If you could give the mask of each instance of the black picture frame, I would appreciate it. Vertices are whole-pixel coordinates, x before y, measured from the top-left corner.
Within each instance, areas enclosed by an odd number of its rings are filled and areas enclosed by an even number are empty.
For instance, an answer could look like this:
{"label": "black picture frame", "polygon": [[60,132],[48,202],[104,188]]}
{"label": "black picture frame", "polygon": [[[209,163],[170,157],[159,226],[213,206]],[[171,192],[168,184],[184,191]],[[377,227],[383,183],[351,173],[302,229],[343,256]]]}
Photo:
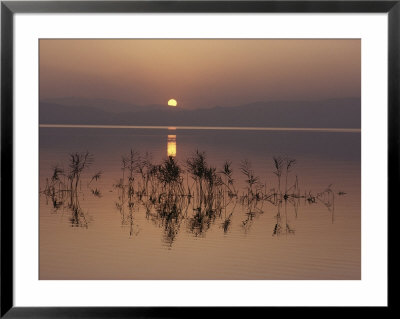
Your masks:
{"label": "black picture frame", "polygon": [[[137,12],[186,13],[243,12],[296,13],[302,12],[317,13],[388,13],[388,158],[388,242],[389,252],[391,247],[389,239],[393,232],[394,225],[392,216],[400,211],[397,192],[399,188],[399,161],[400,75],[400,1],[370,1],[366,0],[352,1],[280,1],[275,1],[1,1],[1,283],[1,317],[12,318],[128,318],[136,317],[147,318],[203,317],[208,313],[218,316],[226,316],[231,312],[240,316],[249,316],[249,311],[260,310],[263,316],[271,313],[275,308],[260,307],[228,309],[221,307],[216,308],[168,307],[149,308],[143,307],[37,307],[14,307],[13,298],[13,101],[13,21],[15,13],[101,13]],[[307,307],[291,307],[284,309],[300,316],[311,309]],[[380,312],[391,309],[393,296],[389,290],[388,307],[377,308]],[[360,308],[345,308],[351,315]],[[389,272],[388,288],[393,280]],[[340,308],[333,308],[328,311],[335,313]],[[370,307],[367,311],[372,312]]]}

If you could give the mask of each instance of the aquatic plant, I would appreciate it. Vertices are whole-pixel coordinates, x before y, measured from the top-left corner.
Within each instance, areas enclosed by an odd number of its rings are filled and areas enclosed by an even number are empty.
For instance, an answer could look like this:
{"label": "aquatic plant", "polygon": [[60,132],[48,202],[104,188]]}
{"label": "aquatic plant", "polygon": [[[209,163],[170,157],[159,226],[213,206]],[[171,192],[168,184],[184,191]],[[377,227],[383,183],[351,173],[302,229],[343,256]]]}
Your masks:
{"label": "aquatic plant", "polygon": [[[69,153],[68,169],[65,170],[58,165],[54,165],[51,177],[46,179],[46,185],[43,191],[40,192],[51,199],[53,207],[56,211],[60,209],[68,209],[71,213],[70,221],[72,227],[88,227],[89,219],[83,209],[81,208],[80,201],[82,185],[82,176],[93,163],[94,159],[92,155],[88,152],[81,153],[77,152]],[[101,177],[101,170],[96,173],[85,178],[89,181],[85,185],[95,197],[101,197],[101,191],[96,187],[90,188],[91,184],[97,182]]]}
{"label": "aquatic plant", "polygon": [[224,180],[223,182],[225,186],[227,191],[227,195],[231,198],[233,197],[237,197],[237,192],[234,186],[233,171],[231,167],[232,167],[232,162],[230,161],[225,161],[223,165],[223,169],[219,172],[224,176]]}
{"label": "aquatic plant", "polygon": [[[239,170],[245,178],[246,185],[244,194],[239,197],[236,189],[231,161],[225,161],[220,170],[208,164],[206,153],[197,150],[186,160],[183,168],[174,157],[166,157],[157,165],[148,160],[149,154],[141,158],[140,154],[131,150],[130,154],[124,157],[123,167],[128,170],[129,177],[124,186],[117,184],[120,189],[129,189],[129,185],[135,188],[135,194],[127,192],[129,210],[133,210],[134,204],[138,212],[142,206],[147,219],[151,220],[164,230],[163,241],[171,247],[180,230],[182,221],[187,220],[187,227],[194,236],[204,236],[207,231],[214,223],[217,218],[221,219],[221,227],[226,235],[231,226],[236,206],[239,202],[246,217],[241,224],[245,232],[249,231],[255,218],[265,212],[264,203],[269,203],[278,207],[277,222],[274,227],[273,234],[275,236],[283,233],[294,234],[294,230],[287,219],[286,206],[293,205],[296,217],[300,198],[303,197],[310,203],[323,200],[324,196],[322,192],[316,195],[309,193],[301,196],[298,177],[296,174],[293,184],[289,187],[289,177],[296,163],[295,159],[277,156],[273,157],[274,172],[278,180],[278,187],[272,187],[268,192],[266,184],[260,184],[260,178],[255,173],[249,160],[240,161]],[[285,202],[285,221],[282,225],[281,219],[280,206]],[[283,174],[285,178],[284,192],[282,192],[281,181]],[[122,205],[116,206],[120,210]]]}
{"label": "aquatic plant", "polygon": [[[129,228],[129,238],[140,233],[139,225],[135,222],[137,214],[143,211],[147,220],[151,221],[163,230],[163,242],[170,248],[179,233],[183,220],[193,236],[203,236],[217,220],[225,235],[232,226],[233,216],[241,211],[244,216],[241,225],[245,232],[249,231],[255,219],[269,209],[267,205],[277,206],[276,222],[273,228],[273,235],[294,234],[294,229],[290,224],[287,217],[287,207],[293,207],[296,216],[301,197],[308,204],[321,203],[333,213],[335,194],[330,185],[320,193],[305,192],[301,195],[298,176],[296,174],[293,181],[289,186],[290,176],[296,163],[294,158],[273,156],[273,172],[277,177],[277,184],[267,187],[267,180],[264,176],[265,183],[260,183],[260,178],[254,171],[249,160],[245,159],[239,163],[239,176],[244,176],[245,188],[243,193],[239,194],[234,177],[233,165],[231,161],[224,161],[222,167],[218,168],[209,164],[205,153],[197,150],[181,165],[175,157],[170,156],[163,159],[158,163],[154,163],[150,153],[143,155],[131,148],[126,155],[121,156],[121,166],[122,176],[114,184],[117,196],[115,206],[121,217],[121,226]],[[93,164],[93,156],[87,152],[83,153],[70,153],[67,171],[60,165],[55,165],[43,191],[56,210],[66,206],[71,212],[71,225],[87,227],[90,220],[81,208],[79,198],[85,191],[85,185],[88,193],[98,198],[103,196],[96,183],[102,177],[102,170],[90,175],[88,168]],[[281,205],[285,205],[284,222],[281,216]],[[284,190],[282,190],[282,176],[284,176]],[[339,195],[345,194],[342,190]]]}
{"label": "aquatic plant", "polygon": [[294,159],[286,158],[285,163],[286,173],[285,188],[285,192],[284,199],[287,200],[288,196],[288,189],[287,185],[288,181],[288,177],[289,173],[296,162],[296,160]]}
{"label": "aquatic plant", "polygon": [[240,165],[240,169],[242,173],[246,176],[247,190],[247,201],[249,202],[253,199],[255,195],[253,189],[254,185],[258,182],[259,178],[260,177],[255,176],[253,171],[251,168],[251,163],[247,160],[243,160]]}
{"label": "aquatic plant", "polygon": [[281,196],[281,178],[283,167],[283,161],[281,157],[275,157],[274,155],[273,159],[275,168],[274,174],[277,176],[278,180],[278,191]]}

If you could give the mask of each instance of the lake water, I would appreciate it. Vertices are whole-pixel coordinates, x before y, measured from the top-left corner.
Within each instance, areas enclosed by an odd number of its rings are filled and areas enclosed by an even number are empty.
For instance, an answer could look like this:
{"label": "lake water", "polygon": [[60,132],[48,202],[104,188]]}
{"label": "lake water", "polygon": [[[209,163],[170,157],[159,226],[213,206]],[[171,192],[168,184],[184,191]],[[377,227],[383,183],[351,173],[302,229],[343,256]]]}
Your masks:
{"label": "lake water", "polygon": [[[40,279],[255,279],[361,279],[361,133],[357,130],[269,130],[239,129],[170,128],[40,127]],[[126,162],[123,170],[122,158],[128,159],[131,148],[144,158],[147,151],[153,163],[161,163],[169,155],[181,166],[180,178],[182,190],[166,185],[164,191],[156,190],[153,198],[149,193],[128,195],[129,173]],[[211,208],[207,209],[207,196],[202,197],[190,173],[186,172],[186,160],[194,156],[196,150],[204,152],[208,165],[217,168],[214,175],[221,177],[222,185],[213,186],[216,194]],[[68,172],[71,153],[92,153],[93,163],[81,171],[73,199],[66,185],[58,186],[56,195],[50,196],[49,185],[56,165]],[[251,164],[247,167],[257,179],[249,192],[247,179],[241,171],[244,159]],[[228,178],[220,173],[226,160],[231,162],[233,184],[228,184]],[[273,157],[281,158],[283,166],[279,190]],[[136,169],[132,180],[136,192],[144,185],[144,180]],[[286,159],[296,159],[289,171],[286,184]],[[161,195],[180,192],[179,196]]]}

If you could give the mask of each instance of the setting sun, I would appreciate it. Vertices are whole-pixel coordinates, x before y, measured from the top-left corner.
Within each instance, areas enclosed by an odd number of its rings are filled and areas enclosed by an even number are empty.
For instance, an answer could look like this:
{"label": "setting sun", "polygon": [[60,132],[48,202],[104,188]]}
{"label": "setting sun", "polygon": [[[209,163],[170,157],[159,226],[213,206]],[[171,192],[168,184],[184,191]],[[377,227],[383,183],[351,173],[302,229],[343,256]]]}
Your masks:
{"label": "setting sun", "polygon": [[170,99],[168,102],[168,106],[173,106],[173,107],[177,106],[177,101],[174,99]]}

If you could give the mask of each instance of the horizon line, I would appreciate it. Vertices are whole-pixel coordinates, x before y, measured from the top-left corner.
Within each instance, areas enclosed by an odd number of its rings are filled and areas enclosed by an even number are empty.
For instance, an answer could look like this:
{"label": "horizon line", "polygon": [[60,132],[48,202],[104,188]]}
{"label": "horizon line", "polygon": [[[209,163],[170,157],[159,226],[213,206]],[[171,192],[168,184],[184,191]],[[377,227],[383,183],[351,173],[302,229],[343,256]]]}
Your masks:
{"label": "horizon line", "polygon": [[263,131],[298,131],[321,132],[327,132],[350,133],[361,133],[361,128],[301,128],[279,127],[246,127],[224,126],[152,126],[122,125],[96,125],[74,124],[39,124],[39,128],[75,128],[108,129],[151,129],[174,130],[224,130]]}
{"label": "horizon line", "polygon": [[[210,105],[198,107],[190,107],[185,110],[195,110],[210,109],[218,107],[226,108],[235,107],[245,106],[260,103],[286,103],[288,102],[303,103],[322,102],[334,100],[348,100],[357,99],[361,100],[361,96],[350,96],[346,97],[329,97],[317,99],[294,99],[296,100],[288,99],[257,100],[250,101],[239,104],[226,104],[222,105],[217,103],[217,104]],[[60,104],[64,102],[59,100],[78,99],[91,101],[98,100],[120,103],[142,108],[145,108],[149,106],[166,106],[158,102],[155,102],[143,104],[138,104],[131,102],[110,98],[92,98],[69,96],[60,97],[46,98],[39,99],[39,103],[51,103],[58,104],[64,106],[70,106],[72,105]],[[97,107],[92,105],[89,107]]]}

